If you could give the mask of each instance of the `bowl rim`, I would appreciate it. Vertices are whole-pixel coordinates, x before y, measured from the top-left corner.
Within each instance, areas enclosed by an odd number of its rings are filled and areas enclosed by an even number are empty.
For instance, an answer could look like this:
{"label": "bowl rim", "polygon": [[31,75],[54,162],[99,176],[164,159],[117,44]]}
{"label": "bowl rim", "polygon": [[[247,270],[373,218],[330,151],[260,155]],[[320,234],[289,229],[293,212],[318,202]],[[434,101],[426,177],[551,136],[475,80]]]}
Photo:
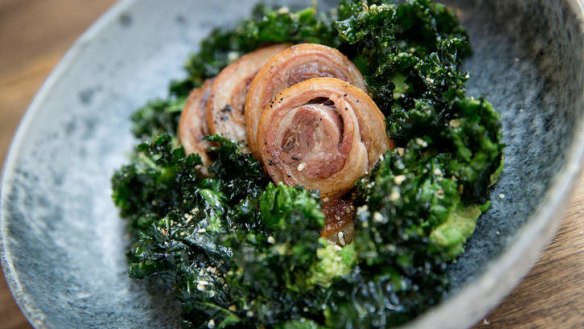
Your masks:
{"label": "bowl rim", "polygon": [[[564,166],[554,177],[537,208],[515,235],[515,240],[507,244],[501,253],[487,264],[486,269],[470,283],[463,286],[459,291],[436,306],[402,327],[408,329],[465,328],[473,325],[486,316],[488,312],[501,302],[530,270],[545,246],[547,246],[559,228],[570,196],[578,179],[584,159],[584,116],[574,127],[575,134],[571,143],[567,149]],[[12,261],[11,246],[8,237],[6,197],[12,189],[12,180],[19,157],[20,147],[28,134],[33,117],[42,109],[42,105],[58,81],[67,74],[76,57],[82,55],[87,46],[123,13],[140,0],[120,0],[95,21],[75,42],[48,77],[33,99],[20,122],[9,148],[0,180],[0,260],[8,286],[16,302],[29,322],[36,328],[48,328],[44,311],[37,307],[26,288],[26,284],[21,281]],[[584,0],[564,0],[580,22],[580,28],[584,33]]]}

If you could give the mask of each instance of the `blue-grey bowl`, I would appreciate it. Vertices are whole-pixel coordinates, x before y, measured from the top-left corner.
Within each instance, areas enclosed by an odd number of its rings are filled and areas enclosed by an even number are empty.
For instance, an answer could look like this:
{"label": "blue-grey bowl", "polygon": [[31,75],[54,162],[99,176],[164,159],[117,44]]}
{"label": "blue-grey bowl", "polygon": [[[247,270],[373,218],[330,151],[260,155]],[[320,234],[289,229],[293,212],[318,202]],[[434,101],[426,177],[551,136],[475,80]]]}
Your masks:
{"label": "blue-grey bowl", "polygon": [[[128,0],[120,2],[82,36],[51,75],[32,103],[15,137],[5,165],[1,186],[0,227],[0,252],[6,277],[16,300],[31,323],[38,328],[173,328],[176,324],[176,306],[168,296],[153,296],[144,285],[128,278],[125,250],[127,244],[124,227],[110,199],[109,176],[124,162],[134,143],[130,133],[130,114],[149,99],[164,96],[169,79],[183,76],[181,67],[190,53],[197,50],[198,42],[214,27],[227,26],[248,15],[255,0],[187,1]],[[584,63],[583,8],[580,0],[496,0],[488,1],[454,0],[447,3],[458,8],[462,19],[470,32],[475,54],[465,65],[471,76],[468,87],[469,94],[488,98],[501,114],[503,120],[506,164],[505,170],[492,195],[492,207],[480,220],[475,234],[468,243],[466,252],[449,269],[454,288],[444,302],[409,324],[410,328],[465,328],[478,321],[506,295],[528,270],[560,224],[561,215],[577,177],[584,151],[583,107],[584,103]],[[309,4],[309,0],[268,2]],[[334,1],[321,1],[323,8]]]}

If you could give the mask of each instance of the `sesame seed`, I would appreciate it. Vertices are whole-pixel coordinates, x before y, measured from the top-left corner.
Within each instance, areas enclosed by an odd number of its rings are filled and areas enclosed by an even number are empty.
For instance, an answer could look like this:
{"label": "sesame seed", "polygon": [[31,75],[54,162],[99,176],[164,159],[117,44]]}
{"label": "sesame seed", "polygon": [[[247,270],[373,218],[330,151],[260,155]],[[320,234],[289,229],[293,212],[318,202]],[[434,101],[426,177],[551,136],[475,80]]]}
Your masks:
{"label": "sesame seed", "polygon": [[344,237],[344,233],[342,231],[337,234],[339,241],[339,243],[342,245],[340,246],[345,246],[346,244]]}
{"label": "sesame seed", "polygon": [[208,322],[208,326],[206,326],[210,329],[216,328],[215,327],[215,323],[213,319],[212,319]]}
{"label": "sesame seed", "polygon": [[357,215],[360,215],[366,213],[368,210],[368,206],[366,205],[362,206],[357,208]]}
{"label": "sesame seed", "polygon": [[297,168],[298,171],[303,171],[305,169],[306,165],[304,162],[302,163],[300,163]]}
{"label": "sesame seed", "polygon": [[397,175],[399,176],[395,176],[394,179],[393,178],[395,184],[400,185],[406,180],[406,176],[404,175]]}
{"label": "sesame seed", "polygon": [[384,221],[383,217],[379,212],[375,212],[373,215],[373,221],[378,223],[382,223]]}
{"label": "sesame seed", "polygon": [[399,200],[401,196],[399,191],[394,189],[391,194],[390,196],[390,200],[395,202]]}
{"label": "sesame seed", "polygon": [[239,53],[234,51],[230,52],[229,51],[227,58],[228,56],[228,61],[230,62],[235,61],[238,57],[239,59]]}
{"label": "sesame seed", "polygon": [[271,244],[275,244],[275,240],[274,237],[270,236],[267,238],[267,242]]}
{"label": "sesame seed", "polygon": [[422,139],[418,138],[416,138],[416,144],[417,144],[422,147],[426,147],[428,146],[427,142]]}
{"label": "sesame seed", "polygon": [[501,193],[499,196],[500,199],[505,199],[505,195]]}

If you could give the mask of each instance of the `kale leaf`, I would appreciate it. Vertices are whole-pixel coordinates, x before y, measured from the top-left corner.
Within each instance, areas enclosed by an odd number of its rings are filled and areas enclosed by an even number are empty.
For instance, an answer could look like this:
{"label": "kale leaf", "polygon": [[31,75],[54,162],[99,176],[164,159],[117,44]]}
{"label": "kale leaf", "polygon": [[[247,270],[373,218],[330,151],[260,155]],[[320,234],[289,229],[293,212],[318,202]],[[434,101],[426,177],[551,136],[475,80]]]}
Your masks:
{"label": "kale leaf", "polygon": [[139,109],[132,115],[133,127],[132,132],[138,139],[147,140],[159,135],[167,134],[171,136],[176,136],[176,131],[178,124],[179,118],[185,103],[186,97],[172,97],[166,100],[160,99],[148,102],[146,105]]}
{"label": "kale leaf", "polygon": [[171,90],[175,95],[183,96],[193,88],[201,85],[206,79],[214,77],[228,64],[244,54],[265,45],[277,43],[297,43],[306,42],[323,44],[335,47],[340,45],[331,19],[324,15],[319,16],[315,8],[309,8],[295,12],[287,10],[274,10],[269,7],[261,5],[255,9],[251,19],[242,21],[231,30],[216,29],[201,43],[199,52],[190,58],[185,67],[189,77],[180,81],[176,81],[171,84]]}

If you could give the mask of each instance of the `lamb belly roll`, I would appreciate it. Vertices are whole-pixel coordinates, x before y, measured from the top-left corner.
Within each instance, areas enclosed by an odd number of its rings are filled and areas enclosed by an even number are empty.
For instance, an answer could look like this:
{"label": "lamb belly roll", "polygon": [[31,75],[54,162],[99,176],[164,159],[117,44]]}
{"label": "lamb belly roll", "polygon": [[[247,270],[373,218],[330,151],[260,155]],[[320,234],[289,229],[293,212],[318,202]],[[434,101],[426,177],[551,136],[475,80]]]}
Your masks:
{"label": "lamb belly roll", "polygon": [[207,154],[208,142],[204,141],[203,137],[210,134],[206,118],[206,108],[211,89],[212,81],[207,80],[202,86],[191,91],[180,117],[177,132],[179,140],[184,149],[187,154],[198,153],[202,160],[204,165],[208,165],[210,160]]}
{"label": "lamb belly roll", "polygon": [[242,56],[222,70],[215,78],[211,88],[211,94],[207,106],[207,123],[211,134],[219,134],[241,143],[245,144],[247,141],[246,136],[244,110],[245,101],[249,86],[257,72],[270,57],[291,46],[287,44],[280,44],[259,49]]}
{"label": "lamb belly roll", "polygon": [[263,111],[271,100],[281,91],[295,84],[312,78],[323,77],[331,77],[345,81],[365,90],[365,82],[360,72],[349,59],[336,49],[323,45],[306,43],[292,46],[274,56],[260,69],[250,85],[245,104],[245,115],[248,144],[249,149],[256,158],[260,159],[259,151],[256,140],[259,124]]}
{"label": "lamb belly roll", "polygon": [[276,96],[264,110],[259,125],[257,137],[257,145],[265,170],[275,182],[281,181],[289,185],[300,185],[311,190],[319,190],[323,201],[341,196],[351,189],[355,181],[369,172],[374,167],[380,156],[390,148],[390,141],[386,133],[384,116],[364,90],[339,79],[331,78],[314,78],[294,85],[284,90]]}

